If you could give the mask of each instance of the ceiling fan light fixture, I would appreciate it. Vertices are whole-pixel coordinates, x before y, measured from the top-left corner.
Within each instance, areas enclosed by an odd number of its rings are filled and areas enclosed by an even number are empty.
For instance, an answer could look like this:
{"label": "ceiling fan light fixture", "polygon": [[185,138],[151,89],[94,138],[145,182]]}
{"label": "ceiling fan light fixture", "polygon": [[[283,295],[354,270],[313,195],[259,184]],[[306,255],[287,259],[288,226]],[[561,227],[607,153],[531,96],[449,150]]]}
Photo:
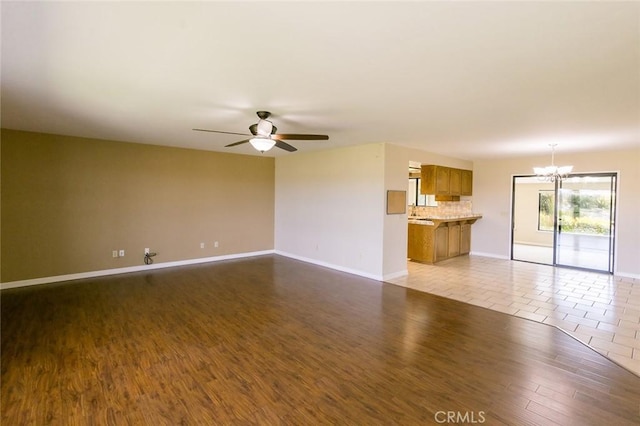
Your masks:
{"label": "ceiling fan light fixture", "polygon": [[330,139],[328,135],[310,134],[278,134],[276,126],[268,119],[272,113],[265,111],[258,111],[259,122],[249,125],[249,134],[207,129],[192,129],[195,131],[200,131],[207,132],[248,136],[249,138],[225,145],[225,147],[232,147],[243,144],[250,143],[257,150],[263,153],[274,147],[290,152],[298,151],[295,147],[283,141],[288,140],[294,140],[317,141]]}
{"label": "ceiling fan light fixture", "polygon": [[254,137],[249,141],[252,146],[257,150],[263,153],[264,152],[268,151],[275,146],[276,141],[271,139],[267,137]]}
{"label": "ceiling fan light fixture", "polygon": [[258,123],[257,122],[257,127],[256,132],[258,136],[268,136],[272,133],[273,127],[273,125],[271,121],[263,119],[260,119]]}

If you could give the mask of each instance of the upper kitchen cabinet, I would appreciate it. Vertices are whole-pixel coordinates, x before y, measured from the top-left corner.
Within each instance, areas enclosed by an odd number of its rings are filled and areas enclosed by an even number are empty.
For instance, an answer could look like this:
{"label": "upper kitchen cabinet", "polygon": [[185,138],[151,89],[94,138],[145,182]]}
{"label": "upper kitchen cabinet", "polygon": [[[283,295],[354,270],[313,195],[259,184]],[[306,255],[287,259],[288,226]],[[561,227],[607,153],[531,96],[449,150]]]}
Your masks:
{"label": "upper kitchen cabinet", "polygon": [[436,200],[447,201],[454,201],[462,195],[467,196],[472,195],[472,171],[453,168],[435,165],[423,165],[421,168],[421,194],[427,194],[436,195]]}
{"label": "upper kitchen cabinet", "polygon": [[461,178],[462,180],[462,173],[461,175],[462,170],[450,168],[449,171],[449,176],[450,178],[449,183],[449,187],[450,191],[448,195],[459,196],[461,195],[462,183]]}
{"label": "upper kitchen cabinet", "polygon": [[466,196],[472,196],[472,190],[473,172],[470,170],[461,170],[461,195]]}
{"label": "upper kitchen cabinet", "polygon": [[450,190],[450,182],[449,168],[432,165],[423,165],[421,168],[421,194],[440,195],[448,195]]}

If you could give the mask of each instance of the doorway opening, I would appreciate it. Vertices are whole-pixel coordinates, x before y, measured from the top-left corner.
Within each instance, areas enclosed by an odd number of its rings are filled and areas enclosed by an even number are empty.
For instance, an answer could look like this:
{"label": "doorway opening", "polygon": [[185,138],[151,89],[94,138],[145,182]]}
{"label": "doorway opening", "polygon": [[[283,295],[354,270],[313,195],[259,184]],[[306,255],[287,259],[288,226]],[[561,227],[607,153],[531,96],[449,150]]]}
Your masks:
{"label": "doorway opening", "polygon": [[536,176],[513,176],[511,259],[557,266],[564,266],[613,273],[615,257],[615,222],[617,173],[586,173],[584,174],[573,174],[561,181],[549,182],[540,181]]}

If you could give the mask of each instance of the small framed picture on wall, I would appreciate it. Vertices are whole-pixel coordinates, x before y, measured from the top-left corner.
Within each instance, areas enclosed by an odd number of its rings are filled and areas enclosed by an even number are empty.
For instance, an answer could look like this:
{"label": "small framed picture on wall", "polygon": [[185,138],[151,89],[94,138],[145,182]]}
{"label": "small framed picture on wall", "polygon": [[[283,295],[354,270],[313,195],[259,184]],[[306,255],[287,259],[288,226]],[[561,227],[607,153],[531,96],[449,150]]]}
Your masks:
{"label": "small framed picture on wall", "polygon": [[407,205],[406,195],[406,191],[402,190],[387,190],[387,214],[405,214]]}

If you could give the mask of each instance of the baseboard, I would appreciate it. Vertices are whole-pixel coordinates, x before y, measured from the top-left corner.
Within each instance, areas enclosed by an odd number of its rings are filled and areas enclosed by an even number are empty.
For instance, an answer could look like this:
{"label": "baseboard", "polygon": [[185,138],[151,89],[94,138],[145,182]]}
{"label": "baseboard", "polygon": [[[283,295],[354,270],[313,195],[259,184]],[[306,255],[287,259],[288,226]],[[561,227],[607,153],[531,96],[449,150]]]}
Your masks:
{"label": "baseboard", "polygon": [[378,275],[370,274],[366,272],[345,267],[314,259],[296,255],[291,253],[275,250],[275,254],[281,255],[287,257],[305,262],[332,269],[371,279],[378,281],[384,281],[384,277],[382,275]]}
{"label": "baseboard", "polygon": [[471,253],[470,251],[470,255],[484,257],[506,260],[510,260],[509,256],[498,255],[493,253],[479,252],[472,251]]}
{"label": "baseboard", "polygon": [[269,254],[273,254],[274,250],[259,251],[231,254],[204,258],[200,258],[169,262],[159,263],[129,267],[95,271],[55,276],[0,283],[0,289],[5,289],[45,284],[66,281],[127,273],[144,271],[197,264],[249,257],[264,255]]}
{"label": "baseboard", "polygon": [[614,272],[614,276],[617,277],[629,278],[634,279],[639,279],[640,281],[640,274],[634,274],[623,272]]}
{"label": "baseboard", "polygon": [[521,241],[514,241],[514,245],[522,245],[538,247],[545,247],[551,249],[554,247],[547,245],[549,244],[537,243]]}
{"label": "baseboard", "polygon": [[409,275],[408,274],[408,270],[407,269],[393,273],[384,275],[383,280],[386,281],[392,280],[398,278]]}

